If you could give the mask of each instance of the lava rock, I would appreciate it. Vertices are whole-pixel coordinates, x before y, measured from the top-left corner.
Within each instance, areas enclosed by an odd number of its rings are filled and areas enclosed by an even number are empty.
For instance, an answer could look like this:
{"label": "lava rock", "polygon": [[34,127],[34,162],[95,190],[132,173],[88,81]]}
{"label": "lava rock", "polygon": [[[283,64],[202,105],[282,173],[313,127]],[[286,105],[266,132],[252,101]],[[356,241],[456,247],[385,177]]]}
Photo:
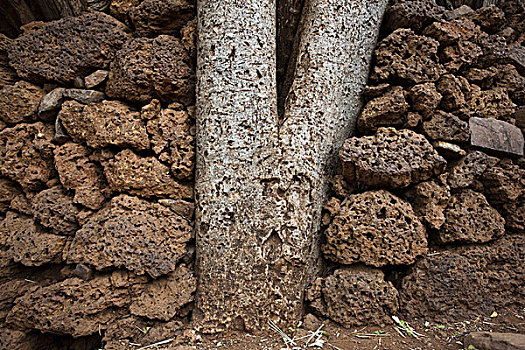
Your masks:
{"label": "lava rock", "polygon": [[470,136],[469,125],[454,115],[453,114],[441,111],[436,111],[428,121],[423,122],[422,127],[425,134],[432,140],[440,140],[458,142],[467,142]]}
{"label": "lava rock", "polygon": [[449,186],[442,184],[435,180],[430,180],[432,181],[423,182],[414,186],[404,193],[404,198],[410,202],[416,214],[418,215],[422,222],[432,229],[439,229],[445,222],[445,217],[444,212],[447,207],[451,195]]}
{"label": "lava rock", "polygon": [[382,126],[403,126],[406,121],[406,115],[409,109],[409,106],[405,99],[405,95],[402,87],[396,86],[391,89],[384,94],[369,101],[363,109],[360,116],[357,121],[357,124],[359,131],[367,133],[372,133]]}
{"label": "lava rock", "polygon": [[130,150],[124,150],[117,154],[104,168],[104,172],[109,185],[112,190],[119,192],[126,192],[144,197],[161,196],[166,196],[172,198],[192,198],[193,190],[190,186],[176,182],[170,174],[169,168],[154,157],[143,157],[139,156]]}
{"label": "lava rock", "polygon": [[11,181],[6,179],[0,178],[0,213],[5,213],[9,208],[13,199],[21,194],[21,191],[17,187],[15,183]]}
{"label": "lava rock", "polygon": [[341,203],[341,208],[324,234],[327,240],[321,249],[329,260],[345,264],[352,264],[358,262],[378,267],[388,265],[410,264],[414,262],[417,256],[425,254],[427,250],[426,230],[412,209],[410,204],[386,191],[381,190],[352,195]]}
{"label": "lava rock", "polygon": [[36,114],[40,101],[44,95],[44,91],[40,87],[24,81],[20,81],[12,85],[5,85],[0,91],[0,119],[7,123],[17,123],[27,121],[34,121],[36,118]]}
{"label": "lava rock", "polygon": [[440,108],[446,111],[453,111],[466,106],[466,100],[470,97],[471,89],[470,85],[467,80],[463,77],[457,77],[451,74],[446,74],[441,77],[438,82],[436,86],[438,91],[442,94],[443,97],[440,104]]}
{"label": "lava rock", "polygon": [[471,20],[465,17],[462,17],[454,20],[446,21],[434,22],[423,30],[423,35],[433,38],[439,42],[442,47],[451,45],[460,41],[475,41],[481,36],[481,31],[478,25],[477,25]]}
{"label": "lava rock", "polygon": [[348,182],[364,186],[375,186],[393,189],[405,187],[413,183],[424,181],[435,175],[441,174],[446,165],[446,161],[438,154],[424,137],[410,130],[398,130],[391,128],[380,128],[374,136],[354,137],[346,140],[339,154],[342,164],[343,174]]}
{"label": "lava rock", "polygon": [[145,0],[136,6],[130,8],[129,15],[137,33],[140,36],[155,36],[159,34],[178,34],[179,30],[191,19],[195,16],[195,2],[190,0]]}
{"label": "lava rock", "polygon": [[524,142],[523,134],[519,128],[506,122],[498,120],[473,117],[469,121],[471,133],[471,145],[489,151],[511,156],[523,156]]}
{"label": "lava rock", "polygon": [[95,69],[105,69],[115,56],[116,51],[120,49],[129,36],[127,27],[110,16],[99,12],[88,12],[76,17],[69,17],[54,21],[15,39],[10,47],[9,54],[10,63],[16,70],[20,77],[35,82],[54,81],[70,85],[76,78],[85,76]]}
{"label": "lava rock", "polygon": [[478,151],[473,151],[463,158],[450,169],[450,172],[447,180],[452,188],[466,188],[472,185],[477,178],[483,174],[487,169],[498,163],[498,159],[487,155],[485,153]]}
{"label": "lava rock", "polygon": [[384,281],[384,273],[380,270],[367,267],[350,267],[339,269],[327,277],[317,279],[305,294],[310,306],[319,314],[329,318],[345,327],[349,327],[365,325],[384,325],[389,319],[390,315],[395,314],[398,309],[398,293],[391,282]]}
{"label": "lava rock", "polygon": [[136,102],[145,103],[155,98],[168,103],[177,101],[189,106],[195,99],[195,74],[189,57],[179,39],[165,35],[161,35],[156,38],[137,38],[127,43],[118,53],[111,65],[109,77],[106,87],[106,94],[113,98],[121,98]]}
{"label": "lava rock", "polygon": [[140,150],[148,149],[150,143],[148,137],[145,126],[140,117],[140,113],[132,110],[124,103],[117,101],[106,101],[89,105],[83,105],[77,102],[69,101],[64,103],[62,109],[58,115],[69,136],[76,142],[86,142],[88,146],[95,148],[103,148],[112,145],[120,147],[131,147]]}
{"label": "lava rock", "polygon": [[162,205],[148,202],[139,198],[122,195],[112,199],[108,205],[90,217],[77,233],[69,249],[66,253],[68,263],[80,263],[92,266],[99,270],[111,267],[125,268],[141,275],[146,273],[155,278],[175,270],[176,262],[186,254],[186,244],[192,237],[192,228],[185,219]]}
{"label": "lava rock", "polygon": [[16,73],[9,64],[8,53],[8,49],[12,42],[12,40],[6,36],[0,32],[0,89],[7,85],[12,85],[16,83],[18,79]]}
{"label": "lava rock", "polygon": [[408,98],[411,103],[414,110],[421,113],[426,116],[434,111],[437,107],[442,99],[442,95],[438,92],[436,87],[434,83],[425,83],[416,85],[409,90],[408,94]]}
{"label": "lava rock", "polygon": [[505,120],[509,121],[516,110],[517,105],[513,103],[505,89],[501,88],[494,88],[490,90],[483,90],[473,91],[472,95],[463,111],[467,115],[482,118],[491,118]]}
{"label": "lava rock", "polygon": [[54,116],[54,112],[58,111],[62,105],[64,98],[64,92],[67,90],[63,88],[56,88],[48,93],[42,98],[38,107],[38,114],[42,117],[40,118],[46,120],[53,119],[49,116]]}
{"label": "lava rock", "polygon": [[74,206],[73,201],[63,190],[60,186],[57,186],[38,193],[32,200],[32,210],[36,219],[45,227],[58,234],[69,235],[74,235],[74,234],[78,228],[77,217],[79,210]]}
{"label": "lava rock", "polygon": [[445,11],[444,7],[436,5],[435,1],[429,0],[402,0],[390,5],[386,7],[386,12],[384,16],[383,29],[387,32],[392,32],[398,28],[410,28],[416,32],[420,32],[425,27],[437,20],[441,19],[442,15]]}

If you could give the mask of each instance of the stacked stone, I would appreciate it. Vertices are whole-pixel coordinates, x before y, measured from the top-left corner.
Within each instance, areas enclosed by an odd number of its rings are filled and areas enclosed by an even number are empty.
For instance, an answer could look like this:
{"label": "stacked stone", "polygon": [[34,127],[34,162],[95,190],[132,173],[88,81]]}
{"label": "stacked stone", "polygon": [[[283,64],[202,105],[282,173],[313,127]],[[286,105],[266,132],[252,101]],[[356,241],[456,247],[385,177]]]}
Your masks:
{"label": "stacked stone", "polygon": [[84,337],[63,346],[101,342],[108,349],[126,349],[130,342],[148,344],[169,338],[186,338],[190,335],[186,330],[196,287],[193,271],[193,183],[195,122],[194,118],[195,80],[195,3],[189,0],[113,1],[109,14],[94,11],[48,23],[36,22],[24,26],[22,35],[14,39],[0,36],[0,277],[3,292],[0,298],[0,349],[15,345],[29,349],[48,343],[55,349],[66,340],[36,332]]}
{"label": "stacked stone", "polygon": [[315,280],[306,297],[313,312],[345,326],[356,326],[383,322],[393,314],[399,313],[411,319],[420,317],[426,320],[461,319],[479,315],[489,315],[495,310],[513,312],[524,305],[525,270],[523,266],[525,218],[525,162],[523,155],[525,65],[523,4],[517,1],[501,2],[502,7],[490,6],[474,10],[466,6],[451,10],[438,6],[431,0],[398,0],[389,5],[383,26],[383,36],[376,48],[362,112],[357,122],[357,135],[346,140],[339,154],[340,168],[332,183],[333,197],[325,204],[323,250],[330,271],[336,271]]}

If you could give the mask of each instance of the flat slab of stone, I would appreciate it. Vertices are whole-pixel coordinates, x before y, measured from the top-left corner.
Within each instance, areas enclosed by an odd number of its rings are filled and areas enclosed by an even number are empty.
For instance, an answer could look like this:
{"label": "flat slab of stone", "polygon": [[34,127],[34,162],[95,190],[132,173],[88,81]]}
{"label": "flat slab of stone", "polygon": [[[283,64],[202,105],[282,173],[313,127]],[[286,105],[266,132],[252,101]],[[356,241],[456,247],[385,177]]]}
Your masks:
{"label": "flat slab of stone", "polygon": [[465,346],[473,345],[478,350],[521,350],[525,349],[525,334],[506,333],[488,332],[472,332],[466,336],[464,342]]}
{"label": "flat slab of stone", "polygon": [[524,138],[520,129],[509,123],[494,119],[472,117],[469,121],[469,124],[471,132],[471,146],[482,148],[486,150],[508,155],[523,156]]}

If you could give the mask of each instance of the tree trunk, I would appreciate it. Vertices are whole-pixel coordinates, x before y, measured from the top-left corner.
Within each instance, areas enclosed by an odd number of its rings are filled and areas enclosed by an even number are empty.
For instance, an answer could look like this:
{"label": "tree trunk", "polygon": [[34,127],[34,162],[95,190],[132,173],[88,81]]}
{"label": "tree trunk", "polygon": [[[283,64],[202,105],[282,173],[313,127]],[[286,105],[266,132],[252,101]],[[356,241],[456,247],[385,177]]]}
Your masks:
{"label": "tree trunk", "polygon": [[194,320],[203,332],[215,332],[230,328],[260,330],[268,320],[285,324],[298,319],[302,313],[302,303],[305,286],[314,278],[319,259],[319,227],[321,208],[326,195],[327,183],[334,167],[335,154],[351,130],[360,108],[360,94],[366,82],[371,55],[387,0],[354,1],[350,0],[310,0],[302,20],[300,41],[295,45],[297,54],[293,61],[293,79],[281,119],[277,116],[275,37],[275,0],[227,0],[223,1],[201,0],[198,5],[199,33],[196,203],[197,268],[200,279]]}

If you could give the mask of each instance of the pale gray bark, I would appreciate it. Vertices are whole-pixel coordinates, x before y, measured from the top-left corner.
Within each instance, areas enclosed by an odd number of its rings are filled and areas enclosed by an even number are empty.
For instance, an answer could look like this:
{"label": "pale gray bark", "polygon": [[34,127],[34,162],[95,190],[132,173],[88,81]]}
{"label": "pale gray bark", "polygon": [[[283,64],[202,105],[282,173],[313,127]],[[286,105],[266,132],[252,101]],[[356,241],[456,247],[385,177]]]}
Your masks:
{"label": "pale gray bark", "polygon": [[297,52],[293,81],[285,107],[284,119],[279,120],[276,110],[275,55],[275,0],[200,0],[198,7],[199,27],[196,203],[197,266],[200,280],[194,317],[197,326],[206,332],[220,331],[231,327],[260,331],[268,320],[286,324],[301,316],[304,289],[314,276],[319,254],[319,227],[321,207],[326,195],[327,182],[333,171],[335,154],[351,130],[360,108],[360,94],[366,82],[369,63],[387,0],[309,0]]}

